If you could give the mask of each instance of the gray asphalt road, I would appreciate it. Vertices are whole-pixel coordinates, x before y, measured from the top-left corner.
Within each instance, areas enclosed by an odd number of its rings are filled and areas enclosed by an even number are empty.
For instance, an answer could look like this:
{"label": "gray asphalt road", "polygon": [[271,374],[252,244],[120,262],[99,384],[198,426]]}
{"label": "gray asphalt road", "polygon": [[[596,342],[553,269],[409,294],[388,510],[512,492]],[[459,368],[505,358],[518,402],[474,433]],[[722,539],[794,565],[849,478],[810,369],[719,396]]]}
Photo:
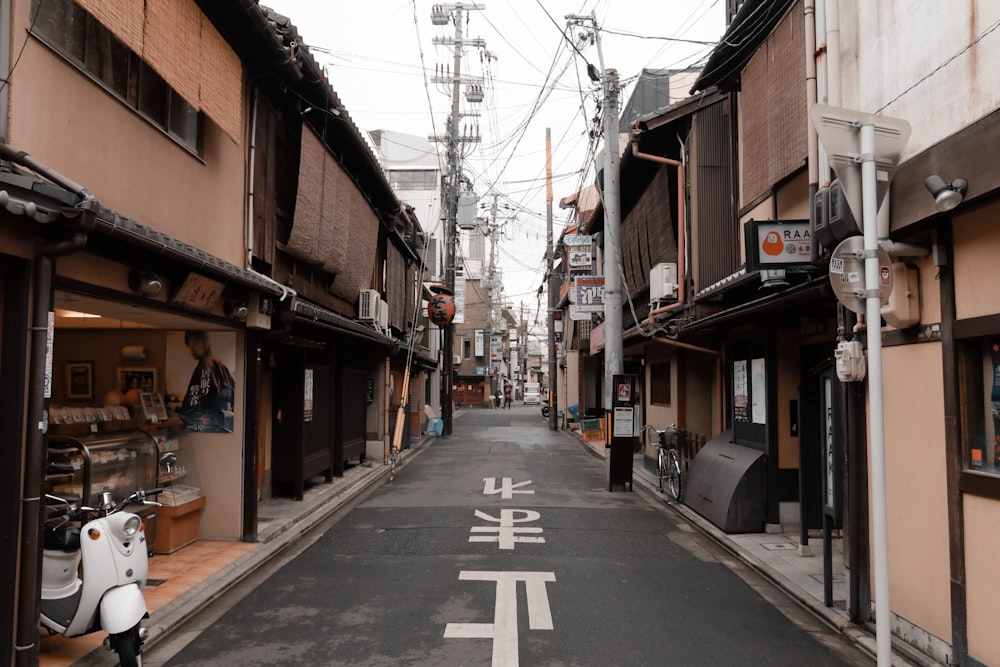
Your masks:
{"label": "gray asphalt road", "polygon": [[396,477],[347,514],[307,548],[251,589],[165,664],[172,666],[211,665],[374,665],[826,665],[871,663],[672,512],[636,492],[608,492],[604,465],[567,435],[549,431],[537,408],[517,406],[510,410],[470,410],[454,421],[454,433],[411,460]]}

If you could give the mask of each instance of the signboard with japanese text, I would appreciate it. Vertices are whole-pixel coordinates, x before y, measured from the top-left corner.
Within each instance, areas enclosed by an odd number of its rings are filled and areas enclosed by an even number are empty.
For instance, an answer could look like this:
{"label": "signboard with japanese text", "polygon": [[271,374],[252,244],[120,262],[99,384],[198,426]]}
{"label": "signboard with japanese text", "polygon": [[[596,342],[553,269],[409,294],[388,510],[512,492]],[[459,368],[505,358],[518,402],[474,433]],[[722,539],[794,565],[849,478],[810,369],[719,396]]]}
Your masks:
{"label": "signboard with japanese text", "polygon": [[563,238],[563,244],[566,246],[590,246],[593,242],[593,237],[589,235],[566,234]]}
{"label": "signboard with japanese text", "polygon": [[590,313],[595,312],[604,313],[604,276],[577,276],[574,280],[574,288],[576,296],[575,300],[577,312],[583,312]]}
{"label": "signboard with japanese text", "polygon": [[479,357],[484,356],[484,331],[481,329],[476,329],[474,333],[474,356]]}

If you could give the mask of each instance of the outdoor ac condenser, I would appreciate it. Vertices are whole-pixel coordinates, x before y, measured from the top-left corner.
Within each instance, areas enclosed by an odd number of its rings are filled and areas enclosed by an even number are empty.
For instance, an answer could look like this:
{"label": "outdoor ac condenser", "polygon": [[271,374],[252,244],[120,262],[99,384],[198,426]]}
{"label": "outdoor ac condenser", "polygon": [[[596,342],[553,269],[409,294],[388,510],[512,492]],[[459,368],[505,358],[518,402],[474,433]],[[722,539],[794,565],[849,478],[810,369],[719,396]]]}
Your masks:
{"label": "outdoor ac condenser", "polygon": [[660,263],[653,266],[650,271],[650,302],[657,302],[667,300],[675,300],[677,297],[677,263]]}
{"label": "outdoor ac condenser", "polygon": [[378,290],[361,290],[359,296],[358,319],[363,322],[373,323],[377,322],[379,307],[380,296]]}

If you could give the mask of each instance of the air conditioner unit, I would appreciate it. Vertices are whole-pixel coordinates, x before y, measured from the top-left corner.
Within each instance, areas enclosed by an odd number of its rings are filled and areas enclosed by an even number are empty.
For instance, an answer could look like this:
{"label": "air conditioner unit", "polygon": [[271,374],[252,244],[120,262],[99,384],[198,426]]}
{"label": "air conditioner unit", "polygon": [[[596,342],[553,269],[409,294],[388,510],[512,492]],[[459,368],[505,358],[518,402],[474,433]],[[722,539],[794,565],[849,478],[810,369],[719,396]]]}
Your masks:
{"label": "air conditioner unit", "polygon": [[388,318],[389,312],[388,304],[384,301],[378,298],[376,313],[375,322],[381,331],[387,333],[389,329],[388,324]]}
{"label": "air conditioner unit", "polygon": [[666,300],[676,300],[678,283],[677,268],[677,263],[660,263],[653,266],[650,271],[650,302],[656,302]]}
{"label": "air conditioner unit", "polygon": [[358,319],[363,322],[375,323],[377,321],[380,298],[378,290],[361,290],[359,294]]}
{"label": "air conditioner unit", "polygon": [[463,358],[459,355],[454,355],[453,358],[453,363],[456,364],[460,364]]}

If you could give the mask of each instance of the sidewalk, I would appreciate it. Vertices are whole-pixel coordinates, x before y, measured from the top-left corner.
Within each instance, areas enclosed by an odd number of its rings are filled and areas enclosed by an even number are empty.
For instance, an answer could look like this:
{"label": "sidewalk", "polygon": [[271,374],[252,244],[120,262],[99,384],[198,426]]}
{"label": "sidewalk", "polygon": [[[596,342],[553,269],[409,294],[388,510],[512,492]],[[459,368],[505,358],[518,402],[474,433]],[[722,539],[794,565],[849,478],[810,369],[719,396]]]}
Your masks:
{"label": "sidewalk", "polygon": [[[144,593],[150,616],[144,623],[150,635],[143,649],[150,648],[225,593],[266,562],[277,556],[309,530],[389,474],[389,466],[377,461],[369,467],[358,465],[350,466],[343,476],[330,483],[320,483],[307,487],[303,501],[281,498],[268,499],[258,504],[258,543],[215,540],[200,540],[169,555],[155,555],[149,561],[149,575]],[[104,633],[97,633],[72,639],[41,635],[39,667],[53,667],[118,665],[116,654],[105,650],[102,645]],[[409,459],[428,445],[434,436],[422,435],[410,447],[401,452],[400,466],[405,466]]]}
{"label": "sidewalk", "polygon": [[[833,540],[833,607],[826,607],[824,601],[822,537],[820,532],[811,531],[808,546],[800,556],[798,517],[782,516],[782,533],[727,534],[683,504],[670,501],[668,494],[660,492],[655,475],[644,467],[642,453],[633,456],[633,486],[668,506],[806,608],[874,659],[877,651],[874,632],[851,621],[846,611],[846,591],[847,571],[839,555],[842,550],[840,537]],[[892,666],[945,667],[929,657],[893,637]],[[581,438],[578,432],[564,431],[597,458],[606,459],[605,442],[589,442]]]}

